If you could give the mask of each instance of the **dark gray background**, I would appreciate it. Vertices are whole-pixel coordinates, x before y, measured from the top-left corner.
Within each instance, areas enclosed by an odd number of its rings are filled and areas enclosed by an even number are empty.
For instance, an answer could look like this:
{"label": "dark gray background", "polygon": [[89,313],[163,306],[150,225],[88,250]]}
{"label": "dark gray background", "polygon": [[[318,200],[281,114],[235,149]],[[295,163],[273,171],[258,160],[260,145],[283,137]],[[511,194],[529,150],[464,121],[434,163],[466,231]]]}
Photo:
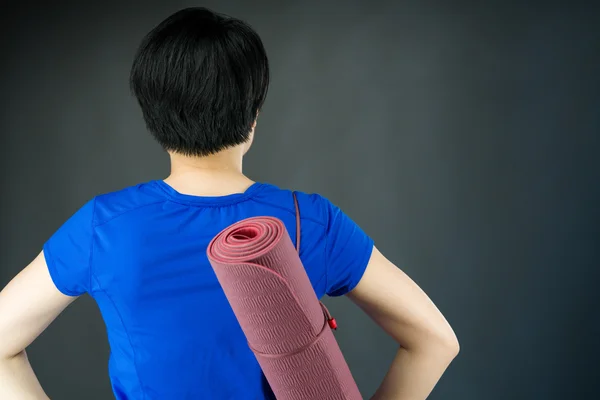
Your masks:
{"label": "dark gray background", "polygon": [[[78,208],[95,195],[168,175],[168,158],[146,133],[138,106],[128,92],[127,78],[134,51],[143,35],[169,14],[184,6],[204,5],[249,21],[262,37],[270,57],[273,77],[269,96],[259,121],[255,145],[246,159],[245,170],[254,179],[327,196],[356,220],[375,240],[379,248],[422,286],[451,322],[462,345],[461,353],[435,390],[432,399],[492,400],[599,398],[599,324],[600,197],[600,13],[590,4],[512,6],[505,2],[420,2],[364,1],[328,2],[162,1],[115,5],[86,3],[13,4],[2,9],[0,34],[0,130],[1,134],[0,285],[4,285],[38,253],[44,241]],[[73,304],[30,348],[31,361],[49,395],[55,399],[111,399],[107,370],[108,349],[104,325],[93,301],[86,297]],[[370,396],[380,382],[394,353],[395,344],[345,299],[327,300],[342,325],[337,336],[363,393]]]}

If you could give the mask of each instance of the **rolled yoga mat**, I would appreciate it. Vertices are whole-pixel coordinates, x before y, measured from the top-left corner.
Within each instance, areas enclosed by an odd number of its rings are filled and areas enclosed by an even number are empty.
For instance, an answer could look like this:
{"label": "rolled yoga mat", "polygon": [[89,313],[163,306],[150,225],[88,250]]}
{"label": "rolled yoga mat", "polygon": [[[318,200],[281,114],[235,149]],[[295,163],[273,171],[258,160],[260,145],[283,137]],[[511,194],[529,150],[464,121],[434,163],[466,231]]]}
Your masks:
{"label": "rolled yoga mat", "polygon": [[248,341],[250,348],[254,353],[277,399],[283,400],[363,400],[333,333],[334,322],[324,305],[318,300],[296,250],[282,221],[271,217],[254,217],[235,223],[218,234],[209,244],[207,252],[209,260]]}

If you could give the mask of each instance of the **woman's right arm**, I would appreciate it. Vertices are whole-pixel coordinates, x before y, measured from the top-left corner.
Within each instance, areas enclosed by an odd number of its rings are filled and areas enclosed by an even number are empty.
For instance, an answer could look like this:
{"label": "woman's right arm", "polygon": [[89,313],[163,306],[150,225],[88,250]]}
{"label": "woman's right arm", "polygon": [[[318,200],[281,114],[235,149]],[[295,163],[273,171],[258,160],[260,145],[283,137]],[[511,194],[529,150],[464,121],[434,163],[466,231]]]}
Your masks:
{"label": "woman's right arm", "polygon": [[427,398],[446,369],[459,352],[459,345],[455,334],[442,314],[418,285],[374,248],[370,260],[362,278],[354,289],[346,295],[363,310],[399,344],[400,348],[384,380],[372,400],[422,400]]}
{"label": "woman's right arm", "polygon": [[46,328],[76,297],[67,296],[58,291],[51,280],[43,253],[40,253],[36,259],[13,279],[0,293],[0,399],[23,400],[47,400],[48,398],[35,375],[25,352],[25,348],[37,338]]}

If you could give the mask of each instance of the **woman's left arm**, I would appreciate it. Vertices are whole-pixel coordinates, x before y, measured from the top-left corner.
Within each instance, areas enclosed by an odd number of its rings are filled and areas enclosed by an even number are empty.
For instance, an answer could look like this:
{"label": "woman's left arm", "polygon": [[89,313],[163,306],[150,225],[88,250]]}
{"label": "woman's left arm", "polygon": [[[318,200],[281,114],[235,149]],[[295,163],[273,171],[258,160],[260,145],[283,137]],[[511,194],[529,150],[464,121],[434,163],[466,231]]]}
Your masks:
{"label": "woman's left arm", "polygon": [[57,289],[50,276],[44,256],[42,252],[5,287],[0,293],[0,398],[15,400],[44,400],[48,399],[32,369],[26,355],[25,350],[48,326],[65,308],[77,298],[64,295]]}

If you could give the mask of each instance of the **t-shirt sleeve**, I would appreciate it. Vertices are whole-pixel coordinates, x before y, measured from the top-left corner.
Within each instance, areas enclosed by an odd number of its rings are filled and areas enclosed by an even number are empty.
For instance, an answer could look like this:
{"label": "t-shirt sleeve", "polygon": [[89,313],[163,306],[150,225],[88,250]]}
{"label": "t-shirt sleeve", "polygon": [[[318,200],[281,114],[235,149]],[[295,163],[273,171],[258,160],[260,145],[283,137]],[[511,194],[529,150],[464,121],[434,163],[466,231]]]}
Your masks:
{"label": "t-shirt sleeve", "polygon": [[356,287],[363,275],[372,254],[374,242],[354,221],[339,208],[328,200],[324,199],[327,220],[326,233],[325,260],[327,268],[327,294],[332,297],[345,295]]}
{"label": "t-shirt sleeve", "polygon": [[66,221],[51,237],[43,246],[43,251],[50,275],[57,289],[64,294],[70,296],[79,296],[89,291],[91,267],[90,268],[93,231],[93,222],[95,199],[87,203]]}

